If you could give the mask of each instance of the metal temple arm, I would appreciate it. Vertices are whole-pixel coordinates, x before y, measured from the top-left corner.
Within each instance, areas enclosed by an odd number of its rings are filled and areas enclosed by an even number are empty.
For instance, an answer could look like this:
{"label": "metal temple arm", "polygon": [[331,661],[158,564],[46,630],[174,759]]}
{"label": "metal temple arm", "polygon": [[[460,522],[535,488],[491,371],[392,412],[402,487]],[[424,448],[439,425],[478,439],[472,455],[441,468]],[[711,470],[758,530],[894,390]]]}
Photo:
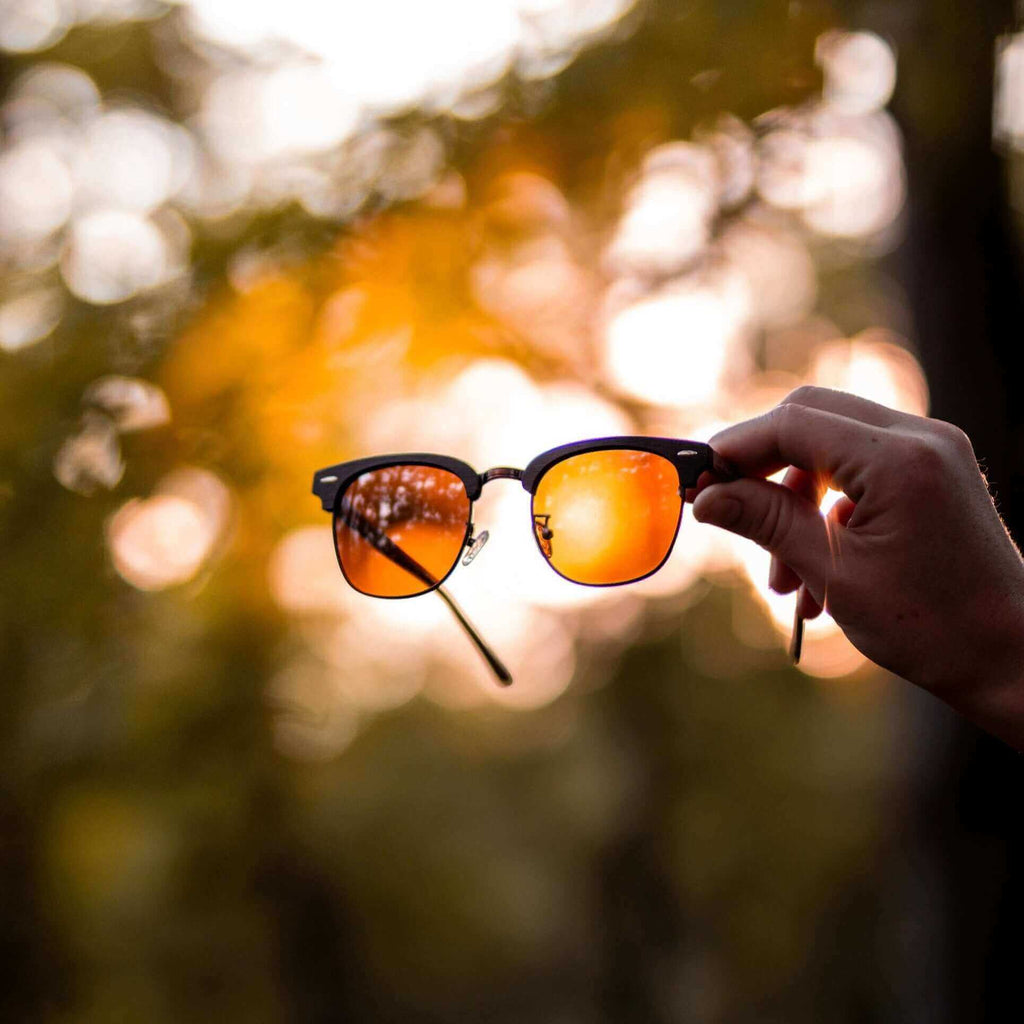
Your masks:
{"label": "metal temple arm", "polygon": [[502,685],[510,685],[513,680],[509,670],[481,636],[454,599],[430,572],[363,515],[350,508],[339,515],[344,523],[353,528],[374,546],[377,551],[437,592],[449,608]]}

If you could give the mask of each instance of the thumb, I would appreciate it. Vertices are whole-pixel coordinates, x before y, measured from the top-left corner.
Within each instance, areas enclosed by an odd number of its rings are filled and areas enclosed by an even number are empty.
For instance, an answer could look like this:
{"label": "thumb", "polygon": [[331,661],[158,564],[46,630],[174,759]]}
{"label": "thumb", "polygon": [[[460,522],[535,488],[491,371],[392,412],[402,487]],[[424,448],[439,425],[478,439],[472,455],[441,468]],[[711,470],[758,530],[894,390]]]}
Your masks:
{"label": "thumb", "polygon": [[694,516],[698,521],[714,525],[751,540],[763,547],[792,568],[818,597],[821,593],[830,563],[828,534],[824,518],[813,502],[789,489],[773,482],[756,479],[743,479],[725,484],[715,484],[703,489],[693,502]]}

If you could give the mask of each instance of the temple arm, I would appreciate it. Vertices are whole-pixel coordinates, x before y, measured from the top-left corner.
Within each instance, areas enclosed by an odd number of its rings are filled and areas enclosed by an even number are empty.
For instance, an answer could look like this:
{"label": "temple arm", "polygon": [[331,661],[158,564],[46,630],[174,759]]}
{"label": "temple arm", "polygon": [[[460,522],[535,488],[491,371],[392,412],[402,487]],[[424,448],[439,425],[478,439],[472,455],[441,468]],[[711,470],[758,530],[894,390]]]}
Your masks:
{"label": "temple arm", "polygon": [[351,508],[340,514],[343,521],[371,543],[377,551],[437,592],[449,608],[503,686],[512,683],[511,673],[485,641],[453,598],[431,573],[364,516]]}

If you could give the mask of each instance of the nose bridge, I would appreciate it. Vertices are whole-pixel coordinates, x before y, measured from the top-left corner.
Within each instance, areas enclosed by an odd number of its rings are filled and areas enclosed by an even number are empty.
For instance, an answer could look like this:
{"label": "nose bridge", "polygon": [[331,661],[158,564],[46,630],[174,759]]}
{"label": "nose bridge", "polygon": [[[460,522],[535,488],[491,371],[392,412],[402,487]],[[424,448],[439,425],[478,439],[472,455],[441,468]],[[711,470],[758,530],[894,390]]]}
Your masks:
{"label": "nose bridge", "polygon": [[522,480],[523,474],[522,470],[510,467],[494,467],[480,474],[480,481],[481,487],[493,480],[500,479],[505,479]]}

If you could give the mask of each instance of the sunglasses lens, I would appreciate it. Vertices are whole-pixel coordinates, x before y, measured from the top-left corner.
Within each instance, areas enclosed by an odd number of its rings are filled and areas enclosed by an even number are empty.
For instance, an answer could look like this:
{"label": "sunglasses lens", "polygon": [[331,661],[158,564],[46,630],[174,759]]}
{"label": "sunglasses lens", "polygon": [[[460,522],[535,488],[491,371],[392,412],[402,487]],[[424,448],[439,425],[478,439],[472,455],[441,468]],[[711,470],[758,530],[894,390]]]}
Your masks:
{"label": "sunglasses lens", "polygon": [[425,592],[442,580],[453,568],[466,538],[471,506],[463,480],[449,471],[421,465],[397,465],[365,473],[351,482],[343,493],[334,516],[334,534],[338,560],[349,583],[364,594],[383,597],[403,597]]}
{"label": "sunglasses lens", "polygon": [[572,456],[552,466],[539,481],[532,503],[534,530],[540,549],[555,570],[573,582],[604,585],[629,582],[650,574],[661,565],[671,549],[679,524],[682,506],[678,474],[672,463],[659,455],[633,450],[605,450]]}

